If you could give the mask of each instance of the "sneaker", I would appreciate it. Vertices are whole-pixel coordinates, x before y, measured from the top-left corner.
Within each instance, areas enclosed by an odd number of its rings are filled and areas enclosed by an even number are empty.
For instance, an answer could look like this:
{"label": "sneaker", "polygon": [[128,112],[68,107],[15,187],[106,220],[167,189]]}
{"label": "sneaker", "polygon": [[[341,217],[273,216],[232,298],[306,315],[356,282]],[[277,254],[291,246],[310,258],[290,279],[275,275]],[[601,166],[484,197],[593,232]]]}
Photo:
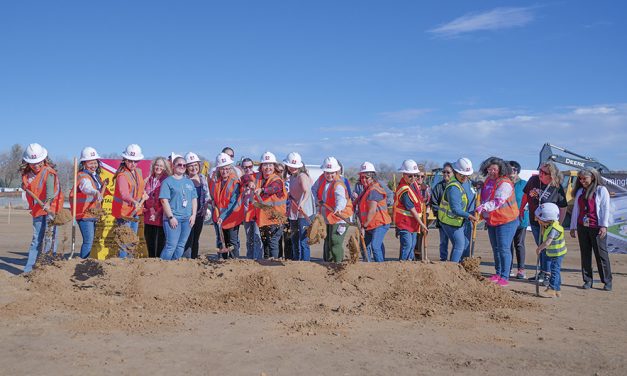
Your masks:
{"label": "sneaker", "polygon": [[609,284],[605,284],[603,290],[606,291],[612,291],[612,286],[610,282]]}
{"label": "sneaker", "polygon": [[541,294],[542,297],[549,298],[553,298],[557,297],[556,291],[550,288],[546,288]]}
{"label": "sneaker", "polygon": [[545,279],[544,274],[545,273],[541,271],[536,275],[532,277],[529,278],[529,281],[531,281],[535,282],[536,280],[537,279],[539,283],[543,283]]}
{"label": "sneaker", "polygon": [[513,268],[510,270],[510,272],[509,276],[511,277],[515,277],[516,275],[516,273]]}
{"label": "sneaker", "polygon": [[490,280],[488,281],[496,283],[500,280],[500,276],[499,276],[495,274],[496,275],[494,275],[488,279]]}
{"label": "sneaker", "polygon": [[499,286],[504,287],[510,286],[509,285],[509,284],[508,280],[502,279],[502,278],[500,279],[496,282]]}
{"label": "sneaker", "polygon": [[525,274],[525,270],[523,269],[518,269],[517,273],[516,274],[516,279],[523,280],[526,278]]}
{"label": "sneaker", "polygon": [[591,288],[592,286],[592,282],[585,282],[583,286],[582,285],[582,289],[586,290]]}
{"label": "sneaker", "polygon": [[560,296],[561,298],[561,291],[555,291],[555,296],[559,298]]}

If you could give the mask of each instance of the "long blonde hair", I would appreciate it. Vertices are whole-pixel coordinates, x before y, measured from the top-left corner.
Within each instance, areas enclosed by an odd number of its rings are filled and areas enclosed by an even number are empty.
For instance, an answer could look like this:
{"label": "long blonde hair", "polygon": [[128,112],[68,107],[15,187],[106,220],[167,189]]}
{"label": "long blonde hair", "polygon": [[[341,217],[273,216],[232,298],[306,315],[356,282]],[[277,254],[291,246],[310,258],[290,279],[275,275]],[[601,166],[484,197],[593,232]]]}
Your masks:
{"label": "long blonde hair", "polygon": [[150,175],[153,175],[155,166],[160,160],[164,165],[164,174],[165,172],[166,176],[171,176],[172,172],[170,165],[167,161],[165,157],[156,157],[153,161],[151,165],[150,171]]}
{"label": "long blonde hair", "polygon": [[544,168],[548,169],[550,177],[551,177],[551,182],[548,184],[555,187],[560,187],[562,180],[562,175],[555,164],[550,161],[548,161],[541,164],[540,169]]}

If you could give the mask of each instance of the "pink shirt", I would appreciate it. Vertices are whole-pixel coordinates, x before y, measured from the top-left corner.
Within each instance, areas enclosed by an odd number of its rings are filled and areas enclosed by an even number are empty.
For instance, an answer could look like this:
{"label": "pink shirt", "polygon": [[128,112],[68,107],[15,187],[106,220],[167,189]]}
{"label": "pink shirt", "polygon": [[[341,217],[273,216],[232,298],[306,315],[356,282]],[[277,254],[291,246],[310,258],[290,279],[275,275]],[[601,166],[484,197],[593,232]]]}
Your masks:
{"label": "pink shirt", "polygon": [[159,194],[162,181],[169,177],[165,174],[163,174],[157,179],[152,175],[146,180],[145,191],[149,197],[144,204],[144,223],[149,225],[162,226],[163,224],[163,210],[162,205],[159,199]]}

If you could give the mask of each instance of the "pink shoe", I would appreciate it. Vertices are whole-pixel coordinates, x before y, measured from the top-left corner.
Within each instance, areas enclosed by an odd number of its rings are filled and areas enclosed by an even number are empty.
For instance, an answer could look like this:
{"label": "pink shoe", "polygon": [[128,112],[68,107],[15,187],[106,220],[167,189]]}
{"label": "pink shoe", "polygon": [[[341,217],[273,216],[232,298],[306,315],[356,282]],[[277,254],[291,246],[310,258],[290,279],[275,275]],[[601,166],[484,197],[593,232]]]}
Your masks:
{"label": "pink shoe", "polygon": [[489,278],[490,282],[499,283],[497,282],[501,279],[500,276],[496,275],[493,275],[493,276]]}
{"label": "pink shoe", "polygon": [[505,287],[509,286],[509,284],[508,280],[503,279],[499,279],[496,283],[500,286]]}

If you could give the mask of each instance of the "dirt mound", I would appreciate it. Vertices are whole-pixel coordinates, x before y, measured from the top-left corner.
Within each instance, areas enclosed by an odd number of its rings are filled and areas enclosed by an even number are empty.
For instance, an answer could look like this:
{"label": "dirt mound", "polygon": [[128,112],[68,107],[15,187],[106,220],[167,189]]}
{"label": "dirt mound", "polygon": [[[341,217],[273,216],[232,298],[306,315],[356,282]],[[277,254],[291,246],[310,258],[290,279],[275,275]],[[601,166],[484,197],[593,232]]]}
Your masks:
{"label": "dirt mound", "polygon": [[0,305],[0,316],[7,317],[21,315],[44,317],[60,315],[67,320],[70,327],[80,330],[106,330],[112,328],[150,331],[157,326],[175,323],[187,314],[213,312],[232,312],[261,314],[302,313],[319,317],[319,321],[306,321],[287,324],[293,331],[307,333],[312,325],[334,329],[347,319],[326,320],[337,315],[344,317],[367,316],[379,319],[421,320],[425,317],[462,310],[490,312],[499,309],[528,309],[536,307],[533,303],[493,284],[478,280],[454,263],[384,263],[324,264],[300,262],[257,262],[246,260],[213,261],[189,260],[166,262],[156,259],[112,259],[107,261],[85,260],[57,261],[36,270],[25,277],[4,277],[14,290],[7,304]]}

